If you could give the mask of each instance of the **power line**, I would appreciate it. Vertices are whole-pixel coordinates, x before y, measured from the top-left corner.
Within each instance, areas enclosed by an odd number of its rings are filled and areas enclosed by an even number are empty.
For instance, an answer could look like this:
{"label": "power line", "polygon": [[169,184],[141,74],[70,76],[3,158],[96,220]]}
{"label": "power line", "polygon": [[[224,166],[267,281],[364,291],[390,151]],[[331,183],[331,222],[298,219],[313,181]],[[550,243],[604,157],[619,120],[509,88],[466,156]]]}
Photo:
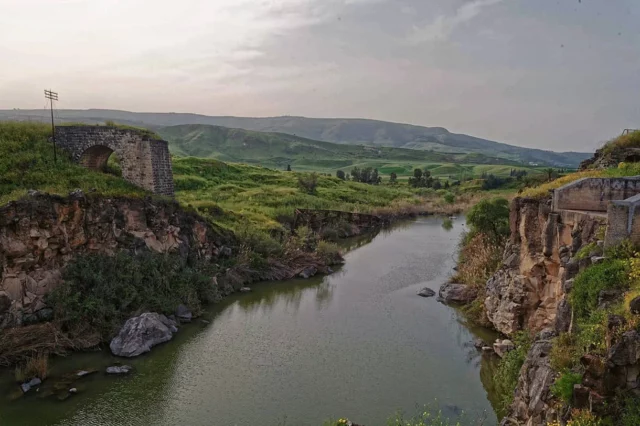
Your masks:
{"label": "power line", "polygon": [[44,90],[45,98],[50,100],[51,112],[52,137],[53,143],[54,163],[57,163],[57,152],[56,145],[55,128],[53,110],[53,104],[54,100],[58,102],[58,93],[50,90]]}

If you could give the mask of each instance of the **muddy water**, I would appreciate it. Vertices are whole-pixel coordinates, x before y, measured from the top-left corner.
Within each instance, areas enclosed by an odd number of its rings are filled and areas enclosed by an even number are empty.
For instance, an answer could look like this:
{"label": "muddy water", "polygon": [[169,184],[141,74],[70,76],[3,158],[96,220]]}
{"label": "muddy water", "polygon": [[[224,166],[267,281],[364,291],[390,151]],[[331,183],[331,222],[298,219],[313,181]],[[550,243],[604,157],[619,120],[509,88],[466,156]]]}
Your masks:
{"label": "muddy water", "polygon": [[106,377],[100,372],[73,382],[79,393],[61,402],[50,391],[61,376],[79,369],[103,368],[118,360],[103,351],[54,360],[51,375],[39,392],[20,397],[11,371],[0,372],[0,425],[208,425],[321,425],[325,419],[346,417],[368,426],[382,425],[397,411],[415,415],[426,403],[442,409],[445,415],[454,417],[462,410],[470,416],[486,415],[485,424],[496,424],[491,402],[492,361],[479,355],[468,343],[475,337],[493,338],[486,331],[469,328],[456,310],[415,294],[424,286],[436,289],[451,274],[463,221],[458,219],[448,231],[439,218],[423,218],[378,234],[370,241],[356,239],[343,267],[332,276],[255,285],[253,293],[234,296],[204,314],[209,324],[198,321],[182,328],[173,341],[155,348],[151,353],[128,362],[135,367],[135,373],[127,377]]}

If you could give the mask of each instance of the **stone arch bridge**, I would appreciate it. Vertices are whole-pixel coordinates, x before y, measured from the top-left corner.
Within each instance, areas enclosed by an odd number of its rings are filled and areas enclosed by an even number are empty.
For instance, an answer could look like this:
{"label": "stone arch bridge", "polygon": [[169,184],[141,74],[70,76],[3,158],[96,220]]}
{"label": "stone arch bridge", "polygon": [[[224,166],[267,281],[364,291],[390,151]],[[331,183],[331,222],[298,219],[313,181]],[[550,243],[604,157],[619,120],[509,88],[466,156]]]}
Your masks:
{"label": "stone arch bridge", "polygon": [[104,170],[111,155],[115,153],[120,161],[123,178],[142,188],[161,195],[174,196],[174,187],[171,162],[167,141],[155,139],[149,134],[133,129],[110,126],[96,126],[80,125],[78,126],[60,126],[55,129],[56,141],[57,145],[71,154],[73,160],[88,168],[96,170]]}

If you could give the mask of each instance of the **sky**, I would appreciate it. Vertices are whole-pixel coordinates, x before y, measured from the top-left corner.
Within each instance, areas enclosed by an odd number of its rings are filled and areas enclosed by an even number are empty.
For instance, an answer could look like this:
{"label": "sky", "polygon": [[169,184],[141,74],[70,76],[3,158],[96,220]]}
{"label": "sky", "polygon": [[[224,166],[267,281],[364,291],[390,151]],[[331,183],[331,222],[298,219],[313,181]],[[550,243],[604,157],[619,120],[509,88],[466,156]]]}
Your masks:
{"label": "sky", "polygon": [[316,117],[367,118],[429,126],[442,126],[449,130],[516,145],[561,151],[591,151],[626,128],[640,128],[640,0],[140,0],[0,0],[0,109],[21,108],[37,109],[44,107],[43,88],[50,88],[60,93],[59,109],[105,108],[145,112],[190,112],[210,115],[263,116],[290,115]]}

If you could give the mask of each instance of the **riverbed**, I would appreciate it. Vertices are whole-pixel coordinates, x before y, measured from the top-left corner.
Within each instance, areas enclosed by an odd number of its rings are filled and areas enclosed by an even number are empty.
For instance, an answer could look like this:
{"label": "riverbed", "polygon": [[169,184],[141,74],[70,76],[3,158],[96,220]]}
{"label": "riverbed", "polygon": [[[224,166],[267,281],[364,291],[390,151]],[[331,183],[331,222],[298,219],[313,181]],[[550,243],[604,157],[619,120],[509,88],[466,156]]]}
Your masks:
{"label": "riverbed", "polygon": [[[326,419],[344,417],[368,426],[386,425],[386,420],[400,410],[409,416],[423,412],[424,405],[435,407],[453,419],[463,411],[468,418],[486,416],[485,425],[496,424],[491,379],[495,361],[478,353],[470,343],[477,336],[489,341],[495,336],[484,329],[470,328],[457,310],[416,294],[424,286],[435,290],[452,275],[459,238],[464,229],[464,220],[456,219],[449,230],[441,218],[431,217],[400,224],[375,236],[351,241],[344,266],[330,276],[254,285],[252,293],[235,295],[209,309],[201,319],[183,327],[173,340],[136,359],[125,361],[136,369],[129,377],[108,377],[100,372],[81,378],[72,384],[78,392],[61,402],[45,388],[22,397],[13,379],[13,371],[0,371],[0,425],[40,426],[44,425],[87,426],[158,425],[162,426],[293,425],[321,426]],[[122,360],[102,351],[54,359],[47,384],[51,387],[57,378],[80,369],[102,368]]]}

